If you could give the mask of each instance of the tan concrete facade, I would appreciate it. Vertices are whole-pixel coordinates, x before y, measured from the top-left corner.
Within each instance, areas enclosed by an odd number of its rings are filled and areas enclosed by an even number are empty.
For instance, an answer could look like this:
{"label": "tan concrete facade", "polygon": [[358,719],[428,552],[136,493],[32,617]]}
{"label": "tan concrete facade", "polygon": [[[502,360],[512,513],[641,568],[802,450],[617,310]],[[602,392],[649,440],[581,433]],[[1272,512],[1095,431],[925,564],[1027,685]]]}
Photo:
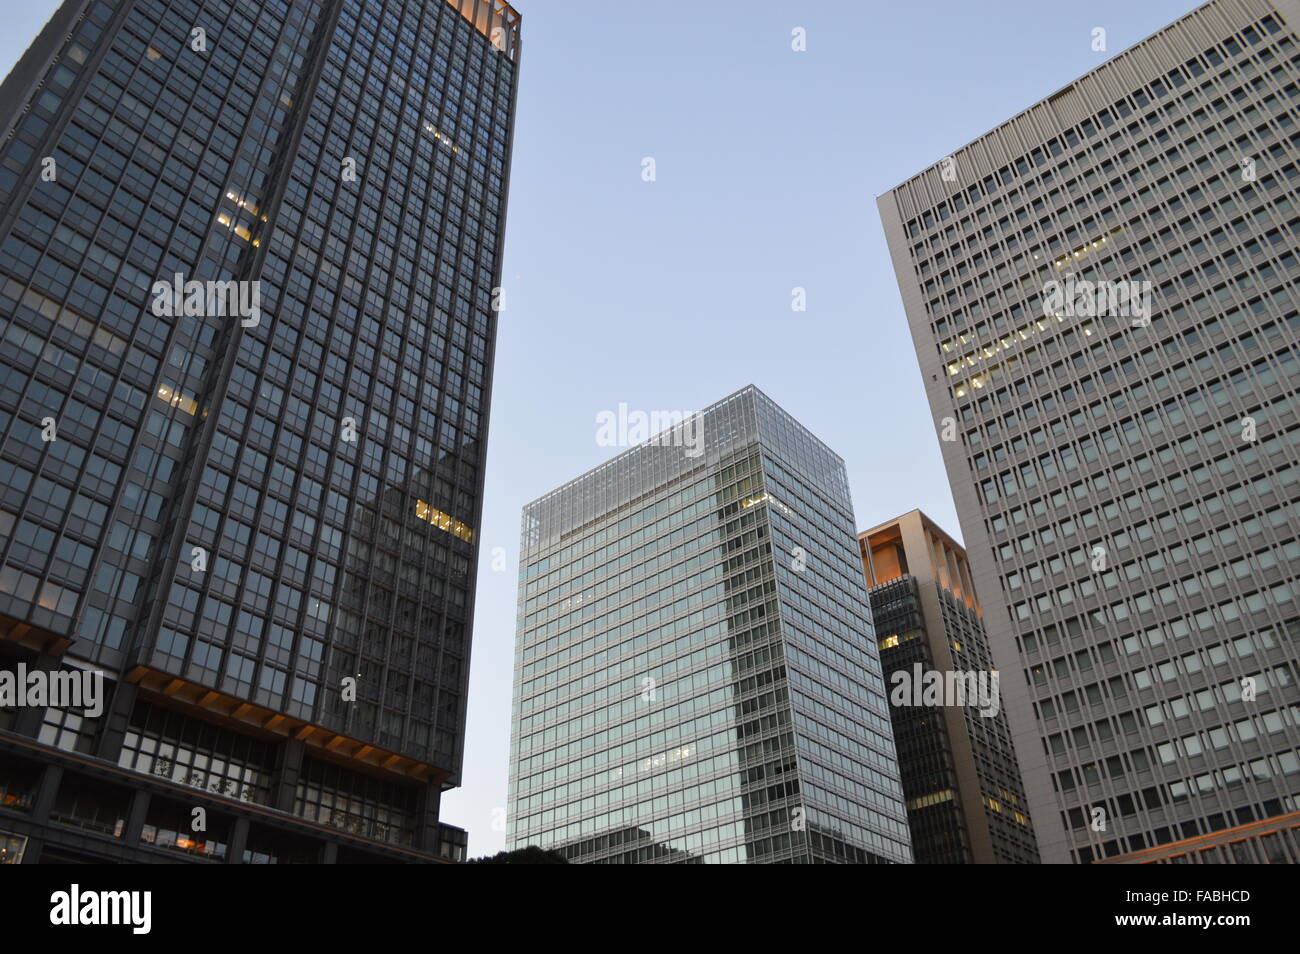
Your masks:
{"label": "tan concrete facade", "polygon": [[[878,203],[984,612],[995,657],[1005,665],[1002,685],[1044,861],[1066,863],[1112,857],[1292,810],[1298,803],[1295,642],[1300,636],[1294,527],[1297,494],[1296,305],[1297,188],[1294,126],[1300,0],[1218,0],[1205,4],[889,192]],[[1145,326],[1125,315],[1057,315],[1046,304],[1048,284],[1068,276],[1097,281],[1149,280],[1155,302]],[[1232,688],[1248,677],[1268,689],[1249,705]],[[1261,424],[1259,441],[1242,440],[1244,418]],[[1105,822],[1098,830],[1088,820],[1099,807]],[[1110,562],[1092,569],[1098,546]]]}

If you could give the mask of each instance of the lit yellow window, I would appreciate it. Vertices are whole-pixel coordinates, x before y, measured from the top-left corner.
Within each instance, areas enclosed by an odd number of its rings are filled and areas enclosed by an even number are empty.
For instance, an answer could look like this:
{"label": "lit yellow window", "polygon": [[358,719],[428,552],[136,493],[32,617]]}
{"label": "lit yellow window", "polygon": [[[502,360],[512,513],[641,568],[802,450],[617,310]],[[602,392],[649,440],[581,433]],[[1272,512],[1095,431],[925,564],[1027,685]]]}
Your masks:
{"label": "lit yellow window", "polygon": [[422,500],[417,500],[416,507],[416,513],[417,517],[467,542],[473,542],[473,530],[466,525],[444,513],[432,507]]}
{"label": "lit yellow window", "polygon": [[192,416],[196,414],[198,407],[197,401],[192,397],[174,386],[165,382],[158,388],[157,397],[170,406],[179,408]]}

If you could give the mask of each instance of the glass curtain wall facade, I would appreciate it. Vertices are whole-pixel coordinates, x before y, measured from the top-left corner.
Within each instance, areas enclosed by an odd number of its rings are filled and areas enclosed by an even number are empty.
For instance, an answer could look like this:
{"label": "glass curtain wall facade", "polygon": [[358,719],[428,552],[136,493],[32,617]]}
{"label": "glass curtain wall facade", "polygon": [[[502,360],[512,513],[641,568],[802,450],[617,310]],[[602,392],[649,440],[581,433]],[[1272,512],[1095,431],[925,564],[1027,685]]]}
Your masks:
{"label": "glass curtain wall facade", "polygon": [[1300,807],[1300,539],[1300,405],[1300,259],[1300,4],[1293,0],[1216,0],[1197,9],[880,198],[879,206],[986,618],[995,657],[1005,663],[1003,687],[1043,861],[1088,863],[1287,814]]}
{"label": "glass curtain wall facade", "polygon": [[43,759],[52,767],[25,784],[27,812],[0,824],[29,835],[28,862],[37,844],[72,851],[52,807],[79,785],[79,759],[122,770],[106,838],[77,841],[76,851],[118,857],[147,845],[153,811],[169,818],[157,779],[174,800],[224,795],[210,813],[230,828],[226,861],[271,859],[282,830],[286,856],[331,860],[349,851],[410,861],[463,852],[464,836],[437,825],[440,792],[459,783],[488,410],[519,41],[519,15],[497,0],[66,0],[0,90],[0,578],[0,663],[102,671],[111,699],[97,720],[81,712],[0,712],[5,764],[18,780]]}
{"label": "glass curtain wall facade", "polygon": [[699,413],[699,454],[675,443],[692,419],[529,504],[523,514],[510,779],[510,847],[541,845],[581,863],[829,863],[910,862],[911,856],[889,716],[854,534],[852,509],[843,461],[752,385]]}

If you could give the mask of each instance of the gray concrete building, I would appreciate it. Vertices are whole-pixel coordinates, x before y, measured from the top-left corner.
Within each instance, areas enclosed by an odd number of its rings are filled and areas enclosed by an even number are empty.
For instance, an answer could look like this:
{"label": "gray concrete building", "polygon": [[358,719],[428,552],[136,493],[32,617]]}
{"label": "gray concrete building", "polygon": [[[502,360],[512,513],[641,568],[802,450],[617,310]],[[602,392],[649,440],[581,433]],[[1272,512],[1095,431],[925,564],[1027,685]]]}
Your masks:
{"label": "gray concrete building", "polygon": [[1300,809],[1300,692],[1297,688],[1300,623],[1298,340],[1300,93],[1300,4],[1293,0],[1216,0],[1197,9],[880,197],[879,206],[985,617],[999,619],[990,634],[1043,861],[1088,863],[1254,823]]}

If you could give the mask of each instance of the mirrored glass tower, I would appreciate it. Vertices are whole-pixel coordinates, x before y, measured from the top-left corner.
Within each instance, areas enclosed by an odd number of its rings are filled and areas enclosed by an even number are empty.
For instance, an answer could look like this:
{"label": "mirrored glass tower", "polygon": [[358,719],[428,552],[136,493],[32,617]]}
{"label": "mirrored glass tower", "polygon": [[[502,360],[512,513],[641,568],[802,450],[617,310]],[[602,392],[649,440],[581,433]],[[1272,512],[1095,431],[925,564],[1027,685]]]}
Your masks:
{"label": "mirrored glass tower", "polygon": [[911,862],[909,831],[843,460],[752,385],[530,504],[523,514],[510,780],[510,845],[558,849],[578,863],[836,863]]}

